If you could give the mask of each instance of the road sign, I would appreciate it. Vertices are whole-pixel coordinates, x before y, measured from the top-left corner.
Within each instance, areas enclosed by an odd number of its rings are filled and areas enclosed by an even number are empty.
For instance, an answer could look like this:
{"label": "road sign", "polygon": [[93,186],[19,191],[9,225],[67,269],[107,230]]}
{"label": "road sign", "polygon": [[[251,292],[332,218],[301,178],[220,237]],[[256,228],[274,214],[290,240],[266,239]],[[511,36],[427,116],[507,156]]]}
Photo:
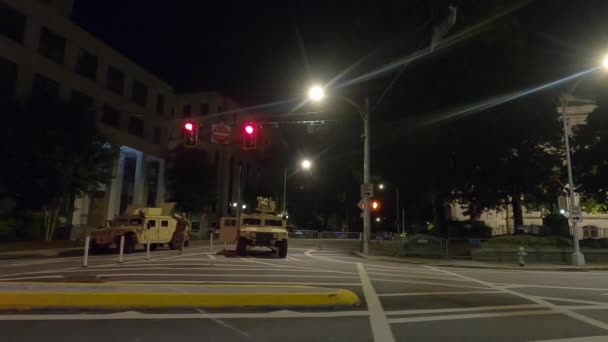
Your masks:
{"label": "road sign", "polygon": [[373,184],[369,183],[364,183],[366,184],[361,184],[361,197],[368,196],[373,196]]}
{"label": "road sign", "polygon": [[573,222],[582,222],[582,211],[580,206],[572,206],[571,208],[570,217]]}
{"label": "road sign", "polygon": [[216,125],[212,125],[211,134],[211,142],[221,144],[228,144],[230,140],[230,136],[231,128],[232,127],[220,124],[214,124]]}

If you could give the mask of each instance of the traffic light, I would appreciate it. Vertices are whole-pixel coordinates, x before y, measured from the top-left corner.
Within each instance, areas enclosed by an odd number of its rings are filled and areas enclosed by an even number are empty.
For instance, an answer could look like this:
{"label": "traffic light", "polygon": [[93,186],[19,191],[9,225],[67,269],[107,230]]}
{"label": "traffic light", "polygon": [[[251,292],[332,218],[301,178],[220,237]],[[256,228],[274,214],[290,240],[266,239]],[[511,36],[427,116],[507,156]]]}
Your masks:
{"label": "traffic light", "polygon": [[192,122],[186,122],[184,125],[183,134],[184,142],[184,146],[187,147],[193,147],[197,146],[198,142],[198,128],[196,123]]}
{"label": "traffic light", "polygon": [[246,123],[243,127],[243,149],[245,150],[252,149],[256,149],[257,139],[257,129],[254,124],[250,123]]}
{"label": "traffic light", "polygon": [[[376,212],[380,211],[381,205],[380,201],[378,200],[370,199],[370,211],[372,212]],[[364,207],[363,199],[361,199],[358,205],[361,210],[364,210],[365,206]]]}

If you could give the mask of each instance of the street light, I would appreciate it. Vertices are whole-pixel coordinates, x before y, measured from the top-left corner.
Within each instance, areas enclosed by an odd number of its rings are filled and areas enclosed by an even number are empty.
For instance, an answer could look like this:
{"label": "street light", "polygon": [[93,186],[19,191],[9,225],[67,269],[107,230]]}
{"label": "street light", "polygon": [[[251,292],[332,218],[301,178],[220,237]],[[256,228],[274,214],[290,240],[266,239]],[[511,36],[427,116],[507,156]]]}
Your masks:
{"label": "street light", "polygon": [[325,96],[325,92],[323,87],[319,86],[314,86],[309,89],[308,94],[308,98],[313,101],[316,102],[320,102]]}
{"label": "street light", "polygon": [[[572,255],[572,264],[575,266],[585,266],[585,258],[580,249],[579,234],[577,227],[577,221],[573,220],[573,208],[575,205],[575,197],[570,146],[568,132],[568,128],[569,122],[566,111],[569,100],[578,86],[584,78],[579,78],[562,97],[561,101],[562,109],[562,116],[564,140],[568,178],[568,188],[570,201],[569,218],[573,231],[573,235],[574,251]],[[608,69],[608,54],[602,59],[602,66],[605,70]]]}
{"label": "street light", "polygon": [[[284,182],[283,197],[282,212],[286,214],[286,202],[287,176],[288,168],[284,168]],[[300,163],[300,168],[304,170],[310,170],[312,166],[312,162],[308,159],[303,159]]]}
{"label": "street light", "polygon": [[[363,134],[364,142],[364,149],[363,176],[364,189],[371,189],[370,180],[370,149],[369,145],[370,135],[370,119],[369,100],[366,96],[362,107],[349,98],[339,96],[340,99],[350,104],[359,114],[363,122],[364,130]],[[367,254],[369,249],[368,246],[371,228],[370,207],[370,199],[371,193],[362,191],[363,209],[363,232],[361,250],[362,253]],[[324,98],[325,94],[324,89],[318,86],[314,86],[309,89],[308,98],[312,101],[319,102]]]}
{"label": "street light", "polygon": [[382,190],[384,189],[384,183],[383,185],[382,183],[378,185],[379,189]]}

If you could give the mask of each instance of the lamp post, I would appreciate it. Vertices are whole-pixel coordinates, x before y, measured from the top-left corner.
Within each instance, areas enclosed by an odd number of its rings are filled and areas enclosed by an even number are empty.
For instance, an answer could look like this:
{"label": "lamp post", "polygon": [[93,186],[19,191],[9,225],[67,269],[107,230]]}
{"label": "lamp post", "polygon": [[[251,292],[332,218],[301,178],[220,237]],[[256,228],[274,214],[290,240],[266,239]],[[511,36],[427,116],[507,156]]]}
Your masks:
{"label": "lamp post", "polygon": [[[566,160],[568,179],[568,188],[570,201],[569,212],[569,218],[573,231],[573,237],[574,251],[572,255],[572,264],[575,266],[585,266],[585,258],[580,249],[579,236],[577,225],[577,220],[573,220],[572,209],[575,205],[575,193],[573,177],[570,145],[568,131],[569,120],[567,116],[567,110],[569,99],[573,96],[574,92],[584,78],[578,78],[574,84],[569,88],[567,92],[563,94],[561,99],[564,142],[566,156]],[[608,56],[605,56],[602,61],[602,66],[604,70],[608,69]]]}
{"label": "lamp post", "polygon": [[[358,112],[363,122],[364,153],[363,172],[363,183],[368,187],[370,187],[370,148],[369,142],[370,138],[370,121],[369,100],[366,96],[362,107],[350,99],[342,96],[339,98],[348,103]],[[363,207],[363,231],[361,252],[367,255],[369,250],[368,245],[371,228],[370,209],[370,198],[371,194],[366,192],[367,193],[362,193]],[[325,98],[325,92],[323,88],[319,86],[314,86],[309,89],[308,96],[311,101],[319,102]]]}
{"label": "lamp post", "polygon": [[[286,204],[287,180],[287,176],[288,168],[284,168],[284,180],[283,195],[282,212],[286,213]],[[305,159],[300,162],[300,164],[299,168],[305,170],[309,170],[312,166],[312,162],[307,159]]]}

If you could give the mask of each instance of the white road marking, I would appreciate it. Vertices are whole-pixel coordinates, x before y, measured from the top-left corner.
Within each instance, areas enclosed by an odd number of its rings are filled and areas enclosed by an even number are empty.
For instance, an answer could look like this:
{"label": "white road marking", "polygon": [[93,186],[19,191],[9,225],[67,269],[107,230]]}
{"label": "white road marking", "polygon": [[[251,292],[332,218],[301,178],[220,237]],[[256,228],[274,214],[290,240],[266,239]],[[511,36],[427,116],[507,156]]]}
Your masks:
{"label": "white road marking", "polygon": [[520,305],[515,305],[493,306],[470,307],[462,308],[431,309],[402,310],[386,311],[386,315],[406,315],[429,314],[441,313],[462,312],[490,311],[506,310],[519,309],[523,309],[544,308],[544,306],[537,304],[524,304]]}
{"label": "white road marking", "polygon": [[118,284],[124,283],[143,284],[166,284],[170,282],[172,284],[249,284],[256,285],[260,284],[265,285],[287,285],[310,286],[361,286],[361,283],[347,283],[325,282],[284,282],[266,281],[262,282],[258,281],[222,281],[200,280],[196,281],[186,280],[170,280],[172,281],[164,280],[119,280],[121,281],[107,282],[109,284],[115,283]]}
{"label": "white road marking", "polygon": [[522,316],[537,315],[558,314],[559,312],[552,310],[534,310],[530,311],[518,311],[510,312],[488,313],[463,314],[449,315],[445,315],[425,317],[396,318],[387,320],[392,324],[399,323],[411,323],[422,322],[435,321],[450,320],[469,319],[482,318],[499,317]]}
{"label": "white road marking", "polygon": [[564,308],[541,299],[535,297],[497,286],[493,284],[480,280],[437,268],[430,266],[426,266],[427,268],[436,270],[441,272],[473,281],[478,283],[519,297],[544,306],[575,319],[605,330],[608,330],[608,324],[591,318],[570,310]]}
{"label": "white road marking", "polygon": [[604,342],[608,340],[608,335],[604,335],[606,336],[595,336],[579,337],[575,338],[557,339],[549,340],[537,341],[533,341],[536,342]]}
{"label": "white road marking", "polygon": [[455,295],[478,294],[490,294],[503,293],[500,291],[451,291],[453,292],[447,291],[442,292],[423,292],[401,293],[391,293],[377,294],[381,297],[386,296],[388,297],[393,296],[417,296],[438,295]]}
{"label": "white road marking", "polygon": [[600,288],[578,287],[556,286],[548,285],[526,284],[522,284],[500,283],[492,283],[492,285],[498,288],[504,289],[517,288],[540,288],[563,289],[575,290],[596,291],[608,291],[608,289],[604,288]]}
{"label": "white road marking", "polygon": [[325,312],[299,312],[284,310],[279,311],[254,313],[197,313],[153,314],[143,313],[132,311],[107,314],[31,314],[23,315],[19,314],[11,315],[0,315],[0,321],[29,321],[52,320],[145,320],[174,319],[254,319],[277,318],[321,318],[344,317],[355,317],[368,316],[367,311],[347,311]]}
{"label": "white road marking", "polygon": [[387,273],[372,272],[368,272],[369,275],[380,276],[384,276],[402,278],[410,279],[411,278],[427,280],[440,280],[449,281],[464,282],[468,282],[468,281],[460,279],[455,279],[444,277],[434,277],[427,275],[418,275],[414,274],[410,275],[403,274]]}
{"label": "white road marking", "polygon": [[379,298],[376,293],[370,280],[366,273],[365,269],[361,263],[357,263],[357,267],[361,281],[361,284],[365,299],[368,308],[374,341],[381,342],[386,342],[395,341],[393,334]]}
{"label": "white road marking", "polygon": [[208,254],[207,256],[211,259],[216,259],[216,256],[212,254]]}
{"label": "white road marking", "polygon": [[126,273],[122,274],[98,274],[96,278],[125,277],[225,277],[229,278],[250,277],[259,277],[263,278],[274,277],[305,278],[316,278],[339,279],[356,279],[359,277],[351,276],[338,276],[306,275],[278,275],[276,274],[272,275],[250,274],[186,274],[164,273]]}
{"label": "white road marking", "polygon": [[402,280],[389,279],[371,278],[371,280],[376,281],[390,282],[403,283],[419,284],[432,285],[440,286],[453,287],[465,288],[480,289],[487,289],[489,288],[476,286],[461,285],[457,285],[441,283],[427,282],[412,281]]}
{"label": "white road marking", "polygon": [[42,279],[59,279],[64,277],[60,275],[50,275],[48,276],[40,276],[26,277],[8,278],[4,278],[0,279],[2,281],[19,281],[23,280]]}
{"label": "white road marking", "polygon": [[534,296],[535,298],[539,298],[545,300],[552,300],[559,301],[576,303],[583,304],[596,305],[600,305],[604,304],[608,305],[608,302],[601,302],[595,301],[581,300],[566,298],[550,297],[538,296]]}

